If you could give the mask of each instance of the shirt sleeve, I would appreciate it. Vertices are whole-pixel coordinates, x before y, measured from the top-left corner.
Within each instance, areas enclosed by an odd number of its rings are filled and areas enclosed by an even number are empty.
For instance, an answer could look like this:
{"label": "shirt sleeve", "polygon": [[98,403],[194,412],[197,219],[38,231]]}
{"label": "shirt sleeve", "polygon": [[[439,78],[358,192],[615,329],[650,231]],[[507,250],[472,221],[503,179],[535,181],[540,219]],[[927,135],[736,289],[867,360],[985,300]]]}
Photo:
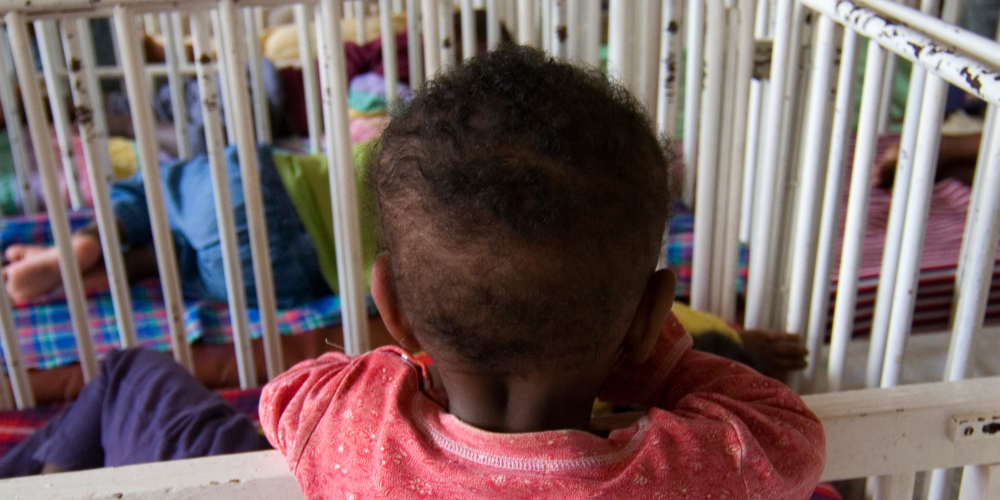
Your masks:
{"label": "shirt sleeve", "polygon": [[347,371],[355,359],[341,353],[327,353],[316,359],[300,362],[268,383],[263,389],[259,405],[261,424],[268,441],[285,456],[293,470],[304,445],[329,406],[333,396]]}
{"label": "shirt sleeve", "polygon": [[807,498],[819,480],[825,461],[825,439],[821,423],[796,394],[778,381],[768,378],[741,364],[711,354],[692,351],[690,339],[672,316],[661,329],[661,336],[649,360],[640,365],[626,365],[616,368],[600,397],[609,402],[646,408],[651,427],[661,434],[664,444],[659,452],[665,465],[698,463],[719,473],[739,474],[748,498],[792,499]]}

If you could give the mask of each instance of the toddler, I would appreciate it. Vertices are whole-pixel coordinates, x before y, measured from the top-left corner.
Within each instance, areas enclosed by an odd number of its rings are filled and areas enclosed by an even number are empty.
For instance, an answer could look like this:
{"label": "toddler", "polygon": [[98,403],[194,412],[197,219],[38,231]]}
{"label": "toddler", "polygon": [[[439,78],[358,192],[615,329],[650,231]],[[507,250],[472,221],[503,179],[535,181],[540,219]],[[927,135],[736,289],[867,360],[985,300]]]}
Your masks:
{"label": "toddler", "polygon": [[[425,350],[435,363],[427,366],[392,346],[353,358],[336,352],[297,365],[265,387],[260,406],[265,435],[285,456],[306,498],[809,498],[824,466],[824,436],[819,422],[792,391],[738,363],[691,350],[691,339],[670,313],[676,279],[670,270],[654,271],[670,205],[666,154],[635,99],[602,75],[552,61],[531,48],[507,47],[469,61],[427,84],[390,122],[368,175],[376,200],[385,250],[372,271],[372,295],[389,330],[404,348]],[[635,412],[590,418],[595,397]]]}

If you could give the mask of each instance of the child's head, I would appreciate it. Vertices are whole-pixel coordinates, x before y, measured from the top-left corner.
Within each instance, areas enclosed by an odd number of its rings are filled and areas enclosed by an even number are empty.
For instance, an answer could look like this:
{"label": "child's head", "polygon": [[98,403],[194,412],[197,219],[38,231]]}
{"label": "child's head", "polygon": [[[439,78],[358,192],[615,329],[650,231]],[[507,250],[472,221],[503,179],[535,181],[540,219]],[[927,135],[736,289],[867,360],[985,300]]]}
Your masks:
{"label": "child's head", "polygon": [[656,264],[670,202],[668,193],[667,154],[637,102],[622,88],[601,74],[554,61],[534,49],[509,46],[466,63],[427,83],[393,119],[382,136],[381,149],[371,168],[369,182],[375,192],[387,256],[387,282],[417,341],[437,359],[461,362],[482,372],[498,375],[586,363],[591,357],[615,347],[630,323]]}

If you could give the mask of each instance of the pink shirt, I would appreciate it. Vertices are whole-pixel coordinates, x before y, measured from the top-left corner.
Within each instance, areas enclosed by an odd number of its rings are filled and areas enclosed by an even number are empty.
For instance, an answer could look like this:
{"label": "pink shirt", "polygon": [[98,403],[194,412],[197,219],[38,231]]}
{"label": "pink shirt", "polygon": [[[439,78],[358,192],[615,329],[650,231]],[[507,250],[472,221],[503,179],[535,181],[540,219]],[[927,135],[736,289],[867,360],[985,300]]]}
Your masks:
{"label": "pink shirt", "polygon": [[300,363],[265,386],[260,405],[261,420],[269,441],[283,453],[306,498],[438,498],[447,499],[492,498],[741,499],[807,499],[817,483],[824,464],[824,435],[819,421],[790,389],[739,364],[690,349],[691,339],[672,316],[663,327],[654,355],[644,364],[620,368],[611,378],[600,397],[609,402],[649,407],[638,419],[604,438],[577,429],[518,434],[498,434],[477,429],[450,415],[429,390],[431,379],[426,367],[395,348],[387,347],[353,358],[335,352]]}

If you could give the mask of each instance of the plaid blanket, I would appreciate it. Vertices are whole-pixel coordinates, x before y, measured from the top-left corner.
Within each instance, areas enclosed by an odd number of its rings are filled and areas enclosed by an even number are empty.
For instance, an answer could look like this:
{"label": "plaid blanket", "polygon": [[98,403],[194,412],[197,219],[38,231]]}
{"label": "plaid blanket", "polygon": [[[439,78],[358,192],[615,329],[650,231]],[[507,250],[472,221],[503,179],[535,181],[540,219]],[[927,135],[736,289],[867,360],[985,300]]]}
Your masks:
{"label": "plaid blanket", "polygon": [[[14,308],[14,321],[18,334],[25,364],[29,368],[47,369],[75,362],[78,358],[68,306],[61,291]],[[140,346],[166,351],[170,344],[167,319],[161,287],[157,278],[134,284],[131,289],[136,336]],[[232,329],[229,310],[225,303],[202,300],[185,302],[184,327],[189,342],[199,341],[215,344],[232,341]],[[277,319],[279,334],[292,335],[340,323],[341,317],[339,297],[328,295],[298,308],[278,311]],[[88,292],[87,303],[89,323],[96,353],[100,355],[120,345],[112,300],[109,291]],[[46,215],[29,217],[4,219],[0,224],[0,243],[4,248],[11,243],[53,244]],[[71,228],[76,229],[87,225],[92,219],[91,211],[69,213]],[[248,314],[252,338],[259,338],[261,334],[259,310],[249,309]],[[369,298],[369,312],[375,308]]]}

